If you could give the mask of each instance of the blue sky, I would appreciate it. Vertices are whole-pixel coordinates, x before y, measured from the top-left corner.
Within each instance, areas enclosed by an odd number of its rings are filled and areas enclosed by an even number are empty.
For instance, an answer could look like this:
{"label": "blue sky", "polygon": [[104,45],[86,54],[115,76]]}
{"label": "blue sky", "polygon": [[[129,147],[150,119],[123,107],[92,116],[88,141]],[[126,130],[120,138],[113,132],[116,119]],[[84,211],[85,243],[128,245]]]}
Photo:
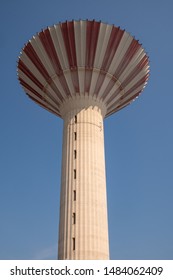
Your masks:
{"label": "blue sky", "polygon": [[62,0],[35,0],[26,1],[22,0],[2,0],[0,12],[0,61],[1,65],[0,118],[0,259],[56,259],[57,255],[61,161],[62,133],[63,121],[56,117],[29,100],[18,83],[16,72],[17,58],[22,47],[35,33],[48,26],[62,21],[74,19],[96,19],[124,28],[142,43],[150,58],[151,75],[147,86],[141,96],[129,106],[105,120],[105,143],[110,245],[110,253],[111,259],[173,259],[173,124],[173,94],[172,90],[173,56],[173,35],[172,31],[173,21],[173,2],[169,0],[162,1],[146,0],[119,0],[86,0]]}

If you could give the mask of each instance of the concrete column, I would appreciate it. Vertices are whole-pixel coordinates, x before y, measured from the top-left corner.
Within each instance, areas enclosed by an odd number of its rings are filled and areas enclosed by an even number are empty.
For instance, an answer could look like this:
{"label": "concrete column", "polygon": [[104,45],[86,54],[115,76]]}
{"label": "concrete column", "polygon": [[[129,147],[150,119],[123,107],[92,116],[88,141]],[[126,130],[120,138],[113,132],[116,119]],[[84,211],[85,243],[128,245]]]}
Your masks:
{"label": "concrete column", "polygon": [[86,99],[79,99],[71,100],[62,106],[62,112],[64,120],[63,146],[62,161],[62,172],[61,187],[60,210],[59,238],[58,253],[58,259],[90,260],[105,259],[109,259],[108,231],[107,208],[106,187],[105,168],[104,145],[104,135],[103,120],[105,112],[105,108],[102,103],[95,101],[90,98]]}

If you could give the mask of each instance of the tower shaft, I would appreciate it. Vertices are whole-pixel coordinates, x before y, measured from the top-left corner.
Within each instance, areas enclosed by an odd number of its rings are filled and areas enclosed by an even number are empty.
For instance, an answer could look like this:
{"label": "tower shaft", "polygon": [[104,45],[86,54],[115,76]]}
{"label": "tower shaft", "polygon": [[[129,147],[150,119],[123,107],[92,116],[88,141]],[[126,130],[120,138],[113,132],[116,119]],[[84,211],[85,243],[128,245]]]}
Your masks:
{"label": "tower shaft", "polygon": [[61,194],[60,207],[59,241],[58,252],[58,259],[109,259],[108,231],[107,210],[106,187],[105,168],[104,145],[104,133],[103,124],[104,110],[103,105],[89,98],[87,99],[82,98],[77,100],[72,100],[66,103],[61,109],[64,121],[63,143],[62,164]]}

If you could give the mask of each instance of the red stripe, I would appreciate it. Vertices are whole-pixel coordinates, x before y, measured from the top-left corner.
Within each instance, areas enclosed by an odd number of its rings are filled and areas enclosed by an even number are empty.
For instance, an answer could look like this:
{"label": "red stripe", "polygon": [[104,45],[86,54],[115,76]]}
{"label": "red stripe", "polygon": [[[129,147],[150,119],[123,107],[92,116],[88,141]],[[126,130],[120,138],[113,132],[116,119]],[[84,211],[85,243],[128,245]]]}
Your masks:
{"label": "red stripe", "polygon": [[75,69],[76,71],[77,67],[76,49],[75,42],[75,38],[74,25],[74,21],[70,22],[66,22],[61,24],[61,29],[64,41],[65,46],[70,68],[72,72],[71,75],[75,91],[75,92],[79,92],[79,83],[78,72],[73,70]]}
{"label": "red stripe", "polygon": [[147,59],[146,55],[138,64],[133,70],[126,78],[122,83],[122,87],[124,88],[125,87],[136,77],[134,76],[137,76],[140,71],[145,67],[146,67],[147,62],[146,57]]}
{"label": "red stripe", "polygon": [[111,101],[120,93],[123,88],[121,87],[123,86],[119,86],[114,93],[114,94],[111,95],[111,96],[106,103],[107,107]]}
{"label": "red stripe", "polygon": [[106,50],[105,54],[101,68],[101,69],[105,69],[103,70],[108,71],[109,68],[115,54],[119,45],[121,40],[124,33],[124,31],[114,26],[113,25],[112,30],[109,39],[108,45]]}
{"label": "red stripe", "polygon": [[[53,82],[52,82],[50,86],[54,93],[58,96],[59,100],[61,100],[61,103],[64,99],[61,93]],[[53,101],[59,105],[59,101],[57,99],[57,102],[53,96],[52,96],[50,91],[46,88],[44,88],[44,90]]]}
{"label": "red stripe", "polygon": [[123,57],[119,65],[114,74],[115,77],[120,77],[123,72],[126,68],[132,59],[133,57],[141,46],[140,45],[137,41],[133,39],[131,43]]}
{"label": "red stripe", "polygon": [[123,98],[127,97],[127,96],[139,87],[139,86],[144,85],[145,81],[146,82],[149,75],[150,74],[147,74],[143,77],[132,87],[123,95]]}
{"label": "red stripe", "polygon": [[98,38],[99,31],[100,27],[100,22],[95,22],[94,20],[92,21],[87,21],[86,28],[86,47],[85,66],[86,69],[85,74],[85,91],[89,93],[91,82],[92,75],[92,71],[94,63],[95,56]]}
{"label": "red stripe", "polygon": [[[121,85],[122,87],[117,89],[115,93],[113,94],[117,95],[120,91],[121,89],[126,87],[135,77],[139,72],[140,71],[146,67],[148,63],[148,58],[149,57],[145,56],[143,58],[134,69],[126,78],[122,83]],[[115,79],[112,79],[107,86],[102,96],[102,100],[105,100],[106,96],[108,95],[115,83]],[[108,103],[112,101],[113,97],[111,97],[108,101]],[[114,78],[116,78],[115,76]]]}
{"label": "red stripe", "polygon": [[74,22],[72,21],[70,22],[66,22],[61,24],[61,29],[65,45],[66,49],[67,57],[68,55],[69,64],[70,68],[77,68],[76,50],[75,45],[75,41],[74,26]]}
{"label": "red stripe", "polygon": [[[33,93],[42,100],[44,100],[43,96],[41,95],[34,89],[21,78],[19,78],[19,80],[22,86],[23,86],[27,89]],[[29,93],[28,94],[29,96]]]}
{"label": "red stripe", "polygon": [[[130,45],[120,64],[117,69],[114,75],[115,79],[121,75],[131,60],[135,54],[141,46],[139,45],[138,41],[134,40],[133,40]],[[137,71],[137,66],[133,71],[126,79],[127,80],[123,81],[121,87],[120,86],[107,102],[107,105],[112,101],[123,88],[125,88],[126,85],[133,80],[133,79],[139,72],[139,68]],[[104,100],[106,96],[109,92],[108,89],[110,90],[112,84],[113,87],[111,80],[107,87],[103,96],[103,100]],[[135,89],[137,88],[136,86]]]}
{"label": "red stripe", "polygon": [[[132,87],[123,95],[123,98],[127,97],[128,95],[134,91],[140,86],[145,83],[147,79],[149,74],[147,74],[143,77]],[[109,99],[106,103],[107,106],[109,106],[109,104],[121,91],[124,87],[122,87],[122,84]],[[111,106],[112,107],[114,104]]]}
{"label": "red stripe", "polygon": [[118,112],[120,110],[128,105],[127,103],[125,106],[124,104],[121,108],[121,105],[120,105],[116,107],[110,111],[107,111],[106,117],[107,117],[113,114],[114,113]]}
{"label": "red stripe", "polygon": [[141,60],[138,65],[138,69],[141,70],[143,68],[147,67],[148,63],[149,65],[149,60],[146,54]]}
{"label": "red stripe", "polygon": [[[108,45],[106,50],[105,54],[101,68],[103,70],[106,72],[107,72],[109,68],[115,54],[121,40],[124,33],[124,31],[114,26],[113,25],[109,39]],[[103,73],[100,73],[96,86],[95,93],[97,97],[98,95],[105,78],[105,74],[104,76]],[[110,89],[110,85],[109,83],[109,87]],[[112,83],[111,84],[113,87]],[[104,97],[103,98],[104,100]]]}
{"label": "red stripe", "polygon": [[106,97],[109,93],[115,84],[116,83],[115,79],[111,79],[108,84],[103,94],[102,95],[102,100],[104,101]]}
{"label": "red stripe", "polygon": [[[18,67],[23,73],[25,73],[28,78],[43,91],[44,91],[44,87],[39,80],[37,80],[35,76],[32,73],[26,66],[23,62],[24,61],[19,60]],[[63,101],[63,98],[60,92],[57,88],[53,82],[51,85],[50,85],[53,90],[57,95],[60,100]]]}
{"label": "red stripe", "polygon": [[92,68],[94,64],[94,62],[96,50],[98,38],[100,26],[100,22],[95,22],[94,20],[92,21],[87,21],[86,30],[86,61],[85,59],[86,67],[88,68]]}
{"label": "red stripe", "polygon": [[42,90],[44,89],[44,87],[41,83],[33,74],[26,66],[20,58],[19,60],[18,67],[30,80],[34,83]]}
{"label": "red stripe", "polygon": [[[24,51],[26,54],[30,59],[41,74],[42,74],[46,81],[50,86],[59,96],[62,101],[63,99],[63,98],[61,94],[56,86],[53,81],[46,69],[42,63],[40,59],[36,53],[33,47],[30,42],[29,42],[27,46],[24,49]],[[66,80],[63,84],[63,87],[65,87],[67,95],[70,95],[70,92],[66,83]],[[65,82],[65,86],[64,85]]]}
{"label": "red stripe", "polygon": [[[39,36],[45,50],[57,75],[60,79],[60,80],[62,86],[67,96],[69,96],[71,95],[66,81],[64,77],[63,71],[61,67],[60,62],[55,49],[54,44],[51,37],[49,29],[47,29],[39,33]],[[65,100],[64,99],[62,95],[53,82],[51,85],[52,89],[56,92],[61,101]],[[60,78],[60,74],[62,77]]]}
{"label": "red stripe", "polygon": [[71,69],[71,75],[73,83],[74,89],[75,89],[75,93],[79,93],[80,92],[79,85],[79,81],[78,74],[77,70],[73,69],[75,70]]}
{"label": "red stripe", "polygon": [[140,95],[141,91],[138,91],[138,92],[126,100],[117,107],[117,108],[121,107],[121,108],[127,105]]}
{"label": "red stripe", "polygon": [[101,71],[100,72],[95,88],[95,91],[94,92],[97,97],[104,81],[106,75],[105,72]]}
{"label": "red stripe", "polygon": [[[139,95],[141,91],[138,92],[131,97],[120,104],[121,105],[116,106],[116,104],[118,104],[120,100],[121,100],[125,99],[122,97],[109,107],[108,108],[107,110],[108,114],[112,114],[114,112],[119,110],[123,107],[124,107],[129,104],[130,100],[132,102],[138,95],[139,97]],[[112,110],[110,109],[113,108]]]}
{"label": "red stripe", "polygon": [[25,46],[24,51],[28,57],[29,57],[32,62],[43,76],[44,77],[46,81],[50,83],[50,77],[48,73],[40,59],[36,53],[33,47],[29,41],[28,44]]}
{"label": "red stripe", "polygon": [[[61,86],[62,84],[62,87],[67,97],[71,96],[70,90],[67,83],[65,78],[64,75],[62,75],[57,78],[59,79]],[[60,94],[62,93],[60,92],[59,92]],[[64,99],[63,96],[62,99]]]}
{"label": "red stripe", "polygon": [[56,52],[53,41],[52,40],[49,29],[47,29],[39,33],[39,37],[45,50],[47,53],[51,62],[56,74],[59,75],[62,73],[62,69]]}
{"label": "red stripe", "polygon": [[[44,97],[40,94],[27,83],[23,80],[24,79],[19,78],[21,84],[26,88],[33,93],[39,98],[49,104],[49,103],[48,101],[44,99]],[[49,91],[47,89],[46,93],[49,98],[58,106],[60,105],[58,101],[53,97],[51,95]],[[49,105],[53,106],[52,104]],[[28,95],[30,95],[29,92]]]}
{"label": "red stripe", "polygon": [[85,83],[84,88],[86,94],[87,92],[89,96],[89,92],[91,83],[92,73],[92,69],[86,68],[85,71]]}

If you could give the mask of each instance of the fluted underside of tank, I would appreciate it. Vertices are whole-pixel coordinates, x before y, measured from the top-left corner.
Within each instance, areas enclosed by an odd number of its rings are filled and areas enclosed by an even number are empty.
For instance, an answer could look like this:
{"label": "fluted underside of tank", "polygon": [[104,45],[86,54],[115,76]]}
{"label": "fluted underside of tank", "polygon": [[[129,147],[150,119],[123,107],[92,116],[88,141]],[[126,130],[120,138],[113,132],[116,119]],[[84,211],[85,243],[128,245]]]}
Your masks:
{"label": "fluted underside of tank", "polygon": [[145,52],[140,43],[124,30],[117,27],[100,22],[84,20],[61,23],[47,28],[36,35],[25,45],[20,55],[18,63],[18,78],[25,91],[31,99],[46,109],[61,117],[61,107],[67,100],[76,98],[78,96],[93,97],[93,99],[103,102],[107,108],[106,117],[131,103],[141,93],[147,82],[149,74],[149,62],[148,57]]}

